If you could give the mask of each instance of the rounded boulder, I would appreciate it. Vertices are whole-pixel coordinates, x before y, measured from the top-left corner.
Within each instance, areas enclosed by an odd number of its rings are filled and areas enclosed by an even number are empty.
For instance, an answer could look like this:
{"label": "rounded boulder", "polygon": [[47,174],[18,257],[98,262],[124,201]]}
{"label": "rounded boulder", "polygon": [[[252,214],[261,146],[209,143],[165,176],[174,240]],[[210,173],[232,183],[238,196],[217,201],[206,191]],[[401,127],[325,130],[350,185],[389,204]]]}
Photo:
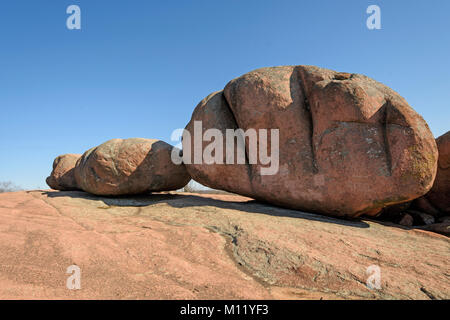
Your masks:
{"label": "rounded boulder", "polygon": [[74,170],[76,163],[81,156],[80,154],[64,154],[56,157],[53,163],[53,169],[49,177],[47,177],[46,182],[52,189],[64,191],[79,190],[78,186],[75,179]]}
{"label": "rounded boulder", "polygon": [[[217,129],[225,138],[227,129],[241,129],[246,133],[252,128],[258,135],[257,148],[249,148],[250,142],[245,145],[245,164],[227,163],[185,162],[188,171],[195,181],[215,189],[221,189],[285,207],[340,217],[356,217],[363,214],[377,215],[383,207],[412,200],[429,192],[435,178],[438,158],[436,143],[428,126],[421,116],[398,94],[386,86],[364,75],[339,72],[312,66],[283,66],[257,69],[229,82],[223,90],[210,95],[197,106],[186,129],[193,138],[183,140],[184,158],[193,158],[198,145],[194,146],[195,123],[202,123],[201,135],[209,129]],[[260,157],[261,151],[270,156],[274,142],[278,142],[277,157],[272,159],[275,163],[267,164],[267,160]],[[268,138],[262,142],[260,129],[265,129]],[[203,139],[203,150],[209,146],[209,139]],[[273,169],[263,175],[263,170],[273,165]],[[271,135],[272,129],[278,130],[278,137]],[[246,140],[253,135],[245,134]],[[223,154],[224,160],[231,155]],[[253,156],[257,161],[249,161]]]}
{"label": "rounded boulder", "polygon": [[171,152],[174,147],[160,140],[137,138],[129,139],[112,139],[84,153],[77,163],[75,170],[75,177],[78,185],[83,191],[98,195],[125,195],[174,190],[181,188],[189,182],[190,177],[183,165],[176,165],[171,160]]}

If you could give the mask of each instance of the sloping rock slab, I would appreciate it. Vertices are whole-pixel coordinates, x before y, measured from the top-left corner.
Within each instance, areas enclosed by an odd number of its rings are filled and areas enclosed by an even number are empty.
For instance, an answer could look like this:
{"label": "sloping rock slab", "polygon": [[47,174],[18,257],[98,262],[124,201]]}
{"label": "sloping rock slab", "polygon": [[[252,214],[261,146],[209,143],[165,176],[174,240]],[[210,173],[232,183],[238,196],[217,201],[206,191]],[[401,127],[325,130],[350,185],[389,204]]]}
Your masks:
{"label": "sloping rock slab", "polygon": [[[366,220],[348,221],[264,205],[241,196],[164,193],[128,198],[111,198],[94,196],[83,192],[32,191],[0,194],[0,299],[321,299],[450,299],[450,240],[444,236],[421,230],[412,230]],[[70,264],[81,267],[81,290],[66,289],[67,268]],[[367,267],[378,264],[381,271],[381,290],[373,290],[366,287]]]}

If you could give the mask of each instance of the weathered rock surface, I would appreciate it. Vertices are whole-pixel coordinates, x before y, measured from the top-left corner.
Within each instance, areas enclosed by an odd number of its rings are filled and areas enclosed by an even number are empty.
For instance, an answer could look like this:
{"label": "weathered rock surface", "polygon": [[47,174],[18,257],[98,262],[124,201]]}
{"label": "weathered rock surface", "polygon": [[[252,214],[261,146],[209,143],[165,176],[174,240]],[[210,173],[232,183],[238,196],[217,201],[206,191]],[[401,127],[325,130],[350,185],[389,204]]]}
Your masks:
{"label": "weathered rock surface", "polygon": [[[229,164],[186,164],[189,173],[196,181],[215,189],[221,189],[291,208],[316,212],[336,216],[354,217],[363,214],[376,215],[385,206],[409,201],[425,194],[431,187],[436,174],[437,160],[437,150],[435,141],[425,121],[408,104],[404,99],[391,89],[363,75],[342,73],[311,66],[286,66],[255,70],[229,82],[223,91],[211,94],[197,106],[186,129],[193,135],[194,121],[202,121],[203,132],[211,128],[218,128],[225,137],[225,129],[279,129],[279,171],[274,175],[260,175],[262,164],[233,165]],[[193,159],[194,144],[183,140],[183,150],[189,150]],[[203,149],[211,142],[203,141]],[[249,151],[247,144],[247,159]],[[271,144],[269,140],[268,152]]]}
{"label": "weathered rock surface", "polygon": [[414,201],[414,206],[423,211],[435,216],[450,215],[450,131],[436,139],[439,154],[438,163],[438,167],[435,181],[430,191],[424,196]]}
{"label": "weathered rock surface", "polygon": [[77,163],[75,170],[75,176],[78,186],[84,191],[99,195],[127,195],[151,192],[175,190],[183,187],[189,182],[190,178],[184,165],[175,165],[171,160],[172,146],[162,141],[150,139],[134,138],[125,140],[119,139],[110,140],[97,147],[91,149],[84,153]]}
{"label": "weathered rock surface", "polygon": [[56,157],[53,163],[53,169],[49,177],[47,177],[46,182],[52,189],[65,191],[76,190],[80,189],[77,185],[75,178],[74,171],[75,166],[77,161],[81,156],[80,154],[64,154]]}
{"label": "weathered rock surface", "polygon": [[[285,299],[450,299],[450,240],[438,234],[370,221],[344,221],[323,216],[264,205],[243,197],[229,195],[157,194],[116,199],[91,195],[83,192],[33,191],[0,194],[0,299]],[[377,264],[381,271],[381,291],[366,288],[366,268]],[[70,274],[66,274],[67,266],[76,265],[81,268],[81,290],[67,290],[66,282]]]}

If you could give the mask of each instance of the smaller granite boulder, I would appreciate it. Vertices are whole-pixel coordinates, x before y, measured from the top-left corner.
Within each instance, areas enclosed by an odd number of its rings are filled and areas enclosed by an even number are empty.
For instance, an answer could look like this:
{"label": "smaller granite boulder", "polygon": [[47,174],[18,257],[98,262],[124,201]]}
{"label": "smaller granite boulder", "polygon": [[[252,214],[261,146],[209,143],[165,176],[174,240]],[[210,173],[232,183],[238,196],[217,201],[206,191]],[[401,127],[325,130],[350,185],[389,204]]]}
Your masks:
{"label": "smaller granite boulder", "polygon": [[110,140],[84,153],[77,163],[75,173],[76,180],[81,189],[87,192],[98,195],[125,195],[174,190],[184,187],[191,179],[183,164],[177,165],[171,161],[171,152],[174,147],[162,141],[150,139],[133,138],[131,139],[116,139]]}
{"label": "smaller granite boulder", "polygon": [[450,215],[450,131],[449,131],[435,140],[438,148],[438,165],[436,178],[430,191],[424,196],[414,201],[414,207],[422,211],[426,212],[435,216]]}
{"label": "smaller granite boulder", "polygon": [[64,191],[77,190],[79,189],[76,182],[74,174],[74,170],[77,160],[82,156],[79,154],[64,154],[56,157],[53,163],[53,170],[50,176],[46,180],[46,182],[52,189]]}

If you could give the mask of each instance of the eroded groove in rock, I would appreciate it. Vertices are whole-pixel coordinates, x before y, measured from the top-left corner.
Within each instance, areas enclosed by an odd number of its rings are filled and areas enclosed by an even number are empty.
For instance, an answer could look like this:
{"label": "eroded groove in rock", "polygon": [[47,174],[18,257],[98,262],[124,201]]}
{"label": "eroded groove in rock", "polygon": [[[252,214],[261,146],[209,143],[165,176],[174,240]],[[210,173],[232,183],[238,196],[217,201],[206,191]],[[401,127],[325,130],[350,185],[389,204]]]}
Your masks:
{"label": "eroded groove in rock", "polygon": [[391,107],[391,105],[389,101],[387,101],[384,106],[384,110],[383,129],[384,149],[386,158],[386,162],[388,174],[390,176],[392,176],[392,159],[388,135],[389,125],[388,121],[389,111],[389,107]]}
{"label": "eroded groove in rock", "polygon": [[[246,140],[243,136],[244,142],[244,147],[245,163],[250,183],[250,187],[253,192],[253,169],[250,163]],[[225,102],[227,108],[234,122],[236,129],[240,129],[240,127],[237,121],[237,119],[230,105],[231,104],[227,99],[226,95],[222,93],[223,98]],[[244,130],[244,128],[241,128],[242,129]]]}
{"label": "eroded groove in rock", "polygon": [[309,133],[311,152],[312,162],[312,166],[313,174],[318,174],[319,170],[316,158],[316,154],[314,144],[314,121],[311,109],[307,95],[305,86],[305,82],[304,75],[298,67],[292,72],[296,72],[300,77],[299,82],[299,88],[302,93],[303,97],[303,105],[308,115],[309,127]]}

